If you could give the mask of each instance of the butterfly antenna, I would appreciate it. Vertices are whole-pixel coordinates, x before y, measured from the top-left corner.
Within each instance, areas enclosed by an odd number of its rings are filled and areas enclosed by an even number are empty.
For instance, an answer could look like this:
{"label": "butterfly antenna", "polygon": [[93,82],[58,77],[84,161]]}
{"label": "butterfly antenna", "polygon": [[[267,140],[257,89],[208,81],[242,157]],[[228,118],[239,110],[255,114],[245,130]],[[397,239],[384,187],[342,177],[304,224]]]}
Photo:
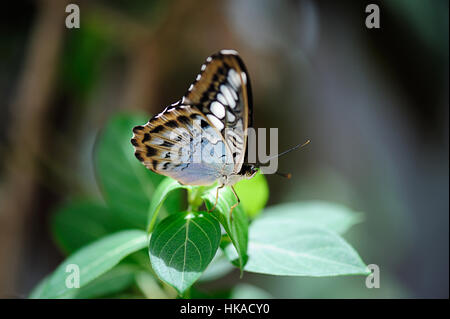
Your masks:
{"label": "butterfly antenna", "polygon": [[[310,140],[307,140],[305,143],[301,144],[299,144],[277,155],[270,158],[269,157],[269,161],[271,158],[279,157],[288,153],[299,148],[301,148],[305,146],[310,143]],[[284,177],[288,179],[291,179],[292,175],[293,174],[289,173],[275,172],[276,175]]]}
{"label": "butterfly antenna", "polygon": [[309,144],[310,142],[309,138],[307,141],[301,144],[299,144],[279,154],[270,157],[264,162],[267,162],[274,158],[280,157],[295,150],[303,147]]}
{"label": "butterfly antenna", "polygon": [[291,179],[292,176],[291,173],[285,173],[279,172],[275,172],[276,175],[289,179]]}
{"label": "butterfly antenna", "polygon": [[[301,148],[309,144],[310,142],[309,138],[306,142],[299,144],[279,154],[270,157],[264,162],[266,163],[272,159],[275,158],[282,156],[297,149]],[[284,177],[288,179],[291,179],[292,175],[291,173],[286,173],[278,172],[279,171],[275,172],[276,175]],[[262,167],[261,163],[256,163],[258,164],[254,164],[255,167],[260,168]]]}

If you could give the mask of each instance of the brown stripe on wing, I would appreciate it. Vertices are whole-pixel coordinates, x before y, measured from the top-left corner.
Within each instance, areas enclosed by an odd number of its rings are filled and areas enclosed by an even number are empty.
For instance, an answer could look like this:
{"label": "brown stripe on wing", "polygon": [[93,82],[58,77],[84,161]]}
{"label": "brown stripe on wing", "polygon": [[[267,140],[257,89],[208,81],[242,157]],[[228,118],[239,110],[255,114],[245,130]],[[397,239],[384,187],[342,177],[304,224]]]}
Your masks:
{"label": "brown stripe on wing", "polygon": [[[188,115],[195,114],[201,114],[195,107],[187,106],[176,107],[167,108],[158,115],[154,117],[146,124],[142,126],[136,126],[133,130],[133,135],[131,142],[135,149],[135,157],[139,160],[149,169],[157,173],[167,175],[163,172],[168,170],[171,166],[176,164],[170,162],[175,157],[173,153],[175,150],[179,150],[184,147],[189,147],[191,141],[193,137],[190,127],[194,124]],[[177,148],[173,149],[176,144]]]}

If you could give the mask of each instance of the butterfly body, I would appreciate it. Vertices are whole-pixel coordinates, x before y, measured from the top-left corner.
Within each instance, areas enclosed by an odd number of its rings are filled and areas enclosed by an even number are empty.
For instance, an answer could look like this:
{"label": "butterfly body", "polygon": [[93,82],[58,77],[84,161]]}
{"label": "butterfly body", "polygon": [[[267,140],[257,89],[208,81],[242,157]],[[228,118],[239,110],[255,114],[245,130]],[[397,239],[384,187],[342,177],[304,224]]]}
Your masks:
{"label": "butterfly body", "polygon": [[235,50],[223,50],[207,58],[206,63],[202,65],[201,72],[183,97],[177,102],[167,107],[143,126],[136,126],[133,130],[134,135],[131,141],[135,148],[135,156],[148,168],[157,173],[171,177],[186,185],[212,185],[217,182],[221,186],[231,186],[243,178],[251,178],[257,173],[254,166],[250,164],[244,164],[247,150],[247,128],[252,125],[252,107],[250,82],[245,66]]}

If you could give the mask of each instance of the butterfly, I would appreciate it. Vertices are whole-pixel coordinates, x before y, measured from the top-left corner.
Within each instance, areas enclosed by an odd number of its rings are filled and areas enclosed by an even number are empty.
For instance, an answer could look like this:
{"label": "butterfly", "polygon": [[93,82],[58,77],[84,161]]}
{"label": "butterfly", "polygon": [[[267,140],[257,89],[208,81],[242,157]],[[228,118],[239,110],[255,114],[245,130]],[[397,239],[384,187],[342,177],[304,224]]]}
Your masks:
{"label": "butterfly", "polygon": [[172,178],[185,185],[212,185],[217,182],[216,202],[211,210],[216,206],[220,189],[226,186],[230,186],[237,201],[231,208],[230,214],[240,201],[233,187],[235,183],[242,179],[249,179],[255,176],[258,170],[255,165],[246,163],[247,153],[247,129],[252,126],[253,121],[252,117],[253,111],[250,80],[246,67],[237,52],[233,50],[222,50],[207,58],[195,80],[181,99],[167,107],[160,113],[150,119],[148,123],[133,128],[133,137],[131,141],[135,149],[135,157],[149,169],[155,172]]}

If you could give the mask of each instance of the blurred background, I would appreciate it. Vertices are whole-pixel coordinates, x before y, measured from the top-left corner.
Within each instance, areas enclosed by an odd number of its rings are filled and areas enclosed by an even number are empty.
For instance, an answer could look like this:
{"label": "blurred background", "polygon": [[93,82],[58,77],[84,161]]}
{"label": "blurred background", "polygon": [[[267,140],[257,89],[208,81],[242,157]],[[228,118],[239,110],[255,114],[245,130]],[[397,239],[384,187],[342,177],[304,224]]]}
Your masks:
{"label": "blurred background", "polygon": [[[143,111],[153,114],[179,99],[194,79],[207,56],[223,48],[238,50],[247,66],[253,86],[255,127],[279,128],[279,149],[285,149],[309,138],[313,142],[307,148],[279,160],[280,170],[294,173],[291,181],[268,175],[270,190],[269,204],[316,199],[338,202],[365,213],[365,221],[345,235],[366,263],[379,265],[381,272],[381,288],[365,289],[364,277],[312,278],[289,278],[247,274],[240,280],[237,271],[210,285],[219,289],[230,283],[251,283],[278,298],[449,298],[449,83],[448,1],[395,0],[387,1],[294,1],[254,0],[236,1],[187,0],[129,1],[110,0],[70,1],[80,6],[81,28],[67,29],[64,23],[68,1],[57,0],[5,2],[0,14],[0,298],[23,298],[46,275],[55,269],[64,257],[55,244],[49,230],[49,220],[54,209],[63,201],[76,196],[96,196],[99,192],[95,180],[92,157],[97,135],[108,119],[118,111]],[[365,8],[371,2],[380,6],[381,29],[367,29]]]}

